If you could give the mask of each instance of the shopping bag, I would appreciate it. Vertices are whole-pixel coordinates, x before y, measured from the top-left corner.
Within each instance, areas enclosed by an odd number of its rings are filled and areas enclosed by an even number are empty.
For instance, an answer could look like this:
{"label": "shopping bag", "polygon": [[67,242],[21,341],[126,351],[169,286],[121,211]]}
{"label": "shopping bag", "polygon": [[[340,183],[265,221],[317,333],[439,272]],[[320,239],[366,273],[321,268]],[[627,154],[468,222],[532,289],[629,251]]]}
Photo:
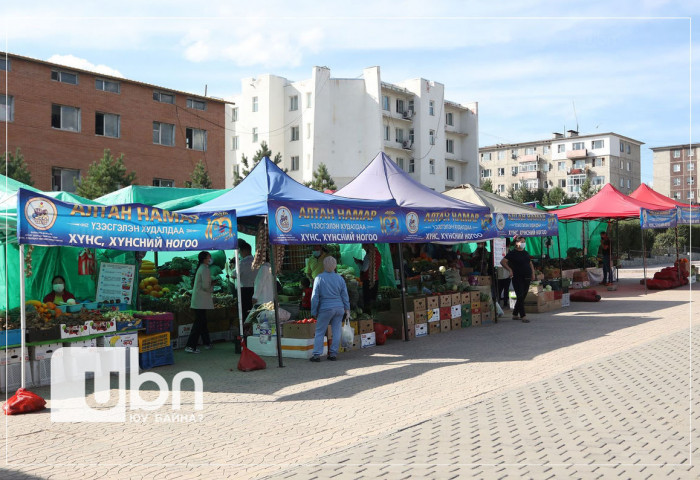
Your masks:
{"label": "shopping bag", "polygon": [[496,312],[498,317],[503,316],[504,313],[500,304],[500,302],[497,302],[495,303],[496,307]]}
{"label": "shopping bag", "polygon": [[242,352],[239,361],[238,365],[238,369],[244,372],[252,371],[257,370],[261,370],[266,368],[266,362],[259,356],[255,353],[248,349],[244,341],[242,341]]}
{"label": "shopping bag", "polygon": [[2,406],[3,410],[6,415],[12,415],[32,412],[42,410],[45,408],[46,402],[44,399],[30,391],[20,387],[15,394]]}
{"label": "shopping bag", "polygon": [[346,316],[345,319],[344,324],[342,328],[341,341],[341,345],[345,348],[351,348],[353,344],[354,340],[354,330],[350,324],[349,316]]}

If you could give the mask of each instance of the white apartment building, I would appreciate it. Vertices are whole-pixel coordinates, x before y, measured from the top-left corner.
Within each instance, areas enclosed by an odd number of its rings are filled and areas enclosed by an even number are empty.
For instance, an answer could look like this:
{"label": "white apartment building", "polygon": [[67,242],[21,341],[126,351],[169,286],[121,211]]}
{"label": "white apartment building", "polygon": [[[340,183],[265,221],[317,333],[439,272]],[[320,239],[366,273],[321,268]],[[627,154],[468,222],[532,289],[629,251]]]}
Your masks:
{"label": "white apartment building", "polygon": [[251,159],[264,140],[274,155],[280,153],[283,159],[280,166],[287,169],[290,176],[300,182],[309,181],[320,163],[325,163],[338,188],[346,185],[382,150],[420,182],[437,191],[442,191],[460,184],[478,182],[478,107],[476,103],[465,105],[444,100],[444,85],[421,78],[408,80],[396,85],[382,82],[379,67],[364,68],[361,78],[353,79],[331,78],[330,68],[314,66],[311,79],[295,82],[270,74],[243,79],[241,92],[227,108],[226,129],[226,186],[231,186],[242,155]]}
{"label": "white apartment building", "polygon": [[568,195],[576,196],[587,177],[595,187],[601,187],[609,182],[624,194],[629,194],[641,184],[641,148],[642,142],[610,132],[590,135],[579,135],[577,131],[569,130],[566,134],[554,133],[551,139],[514,144],[499,144],[480,148],[480,181],[491,180],[494,192],[504,195],[510,187],[518,188],[523,180],[527,188],[533,190],[540,188],[547,190],[558,186],[564,189]]}

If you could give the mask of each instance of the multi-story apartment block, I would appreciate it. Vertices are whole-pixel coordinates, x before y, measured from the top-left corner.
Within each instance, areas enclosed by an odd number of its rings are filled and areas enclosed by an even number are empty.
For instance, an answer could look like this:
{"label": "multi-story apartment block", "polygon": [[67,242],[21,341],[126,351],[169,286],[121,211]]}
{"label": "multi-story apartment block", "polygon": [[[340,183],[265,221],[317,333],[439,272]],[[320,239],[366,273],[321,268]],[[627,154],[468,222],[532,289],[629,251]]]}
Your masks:
{"label": "multi-story apartment block", "polygon": [[477,103],[464,105],[444,100],[444,85],[420,78],[394,84],[382,82],[379,67],[366,68],[360,78],[349,79],[332,78],[328,67],[313,67],[311,79],[293,82],[279,76],[269,75],[243,79],[241,93],[234,98],[235,104],[227,107],[226,185],[231,186],[243,155],[250,159],[265,141],[274,155],[281,153],[283,160],[281,165],[298,182],[309,181],[320,163],[324,162],[338,187],[346,185],[382,150],[418,181],[438,191],[478,179],[478,118]]}
{"label": "multi-story apartment block", "polygon": [[698,187],[697,170],[698,166],[697,159],[697,149],[700,144],[686,144],[651,148],[653,155],[653,185],[655,190],[680,202],[691,203],[698,203],[700,192]]}
{"label": "multi-story apartment block", "polygon": [[480,148],[480,181],[491,180],[494,192],[504,195],[510,187],[519,188],[522,181],[531,190],[542,188],[546,190],[559,186],[569,195],[575,196],[586,179],[590,179],[592,185],[598,187],[610,183],[624,193],[630,193],[639,186],[641,179],[641,155],[640,150],[642,142],[613,133],[606,133],[590,135],[579,135],[577,131],[569,130],[566,134],[554,133],[551,139],[514,144],[500,144]]}
{"label": "multi-story apartment block", "polygon": [[109,76],[11,54],[0,56],[0,122],[7,127],[0,139],[0,150],[14,153],[20,147],[37,189],[75,191],[75,181],[85,174],[92,163],[102,158],[104,149],[110,149],[115,158],[123,153],[127,171],[136,171],[136,184],[181,187],[190,177],[196,164],[201,160],[205,162],[215,188],[224,188],[224,100],[190,94],[122,78]]}

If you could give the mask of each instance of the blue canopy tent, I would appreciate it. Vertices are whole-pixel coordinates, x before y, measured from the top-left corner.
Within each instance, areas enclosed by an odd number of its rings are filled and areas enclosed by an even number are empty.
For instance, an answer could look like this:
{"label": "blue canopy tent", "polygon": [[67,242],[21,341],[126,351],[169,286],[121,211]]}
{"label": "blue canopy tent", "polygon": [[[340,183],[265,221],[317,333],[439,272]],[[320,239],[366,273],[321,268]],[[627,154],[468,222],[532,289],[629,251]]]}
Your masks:
{"label": "blue canopy tent", "polygon": [[[336,192],[336,195],[355,198],[362,198],[375,201],[383,201],[392,200],[405,209],[420,211],[425,221],[436,212],[450,212],[450,216],[437,216],[439,223],[452,220],[455,230],[449,233],[442,233],[432,239],[442,243],[460,243],[467,240],[484,240],[497,237],[497,233],[491,222],[489,207],[465,202],[441,194],[418,182],[405,172],[385,153],[380,152],[354,180]],[[402,248],[398,248],[399,257],[405,338],[409,338],[405,300],[406,290]],[[472,232],[465,235],[459,233],[460,228]],[[431,242],[431,237],[422,240]]]}
{"label": "blue canopy tent", "polygon": [[[291,215],[292,209],[297,215],[300,211],[315,211],[321,208],[328,212],[350,211],[375,212],[379,210],[397,209],[394,200],[371,200],[355,199],[322,193],[304,186],[290,177],[266,156],[252,170],[239,185],[218,197],[202,204],[179,211],[179,213],[192,214],[219,211],[223,209],[235,209],[240,223],[245,223],[247,218],[258,216],[267,216],[271,236],[279,227],[281,219],[277,217],[276,212],[283,209]],[[294,244],[346,243],[352,241],[334,237],[329,241],[320,234],[299,233],[299,236],[273,239],[271,243]],[[278,304],[276,289],[273,289],[275,307],[277,332],[282,332],[277,314]],[[311,228],[296,219],[290,225],[295,231]],[[280,334],[277,334],[277,344],[279,367],[283,366]],[[269,256],[274,270],[274,254]],[[239,316],[242,317],[239,290]],[[315,219],[318,223],[324,219]]]}

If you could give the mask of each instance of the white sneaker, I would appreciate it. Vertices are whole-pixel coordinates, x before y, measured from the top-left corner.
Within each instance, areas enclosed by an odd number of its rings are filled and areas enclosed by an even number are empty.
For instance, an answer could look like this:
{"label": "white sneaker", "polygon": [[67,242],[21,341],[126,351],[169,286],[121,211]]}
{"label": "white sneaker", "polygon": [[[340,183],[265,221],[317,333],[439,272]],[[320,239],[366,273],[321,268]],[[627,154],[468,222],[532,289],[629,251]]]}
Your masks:
{"label": "white sneaker", "polygon": [[207,344],[209,345],[205,345],[204,348],[207,350],[209,350],[213,349],[213,344]]}
{"label": "white sneaker", "polygon": [[193,353],[197,354],[201,353],[199,349],[194,349],[190,347],[186,347],[185,350],[186,353]]}

